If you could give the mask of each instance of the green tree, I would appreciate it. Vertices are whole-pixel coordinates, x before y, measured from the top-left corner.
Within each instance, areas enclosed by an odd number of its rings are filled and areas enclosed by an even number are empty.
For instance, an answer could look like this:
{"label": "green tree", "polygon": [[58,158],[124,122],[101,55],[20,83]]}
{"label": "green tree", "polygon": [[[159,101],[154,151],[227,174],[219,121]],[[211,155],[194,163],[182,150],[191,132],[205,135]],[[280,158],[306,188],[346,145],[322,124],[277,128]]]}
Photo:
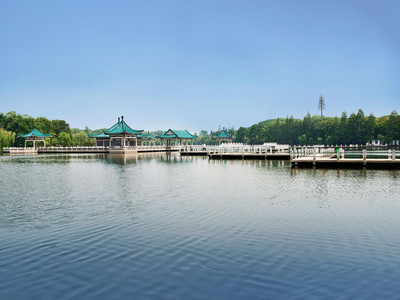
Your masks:
{"label": "green tree", "polygon": [[5,126],[5,115],[2,113],[0,113],[0,128],[4,128]]}
{"label": "green tree", "polygon": [[376,131],[376,118],[372,113],[366,118],[365,125],[364,136],[364,140],[368,142],[373,140],[376,136],[375,129]]}
{"label": "green tree", "polygon": [[58,143],[62,146],[64,147],[71,146],[71,137],[69,133],[64,132],[60,132],[60,134],[58,136]]}
{"label": "green tree", "polygon": [[304,134],[300,136],[299,135],[298,140],[300,145],[306,145],[307,143],[307,136],[308,135]]}
{"label": "green tree", "polygon": [[355,140],[357,144],[362,144],[366,143],[366,142],[365,138],[366,134],[365,126],[366,120],[364,112],[360,109],[359,109],[356,116]]}
{"label": "green tree", "polygon": [[346,111],[343,111],[340,121],[340,134],[339,143],[342,144],[346,145],[347,143],[350,139],[349,140],[348,124],[348,117]]}
{"label": "green tree", "polygon": [[400,139],[400,117],[396,111],[392,111],[392,112],[389,116],[389,118],[387,124],[387,141],[388,143],[392,143],[395,140]]}
{"label": "green tree", "polygon": [[15,133],[13,132],[7,131],[1,128],[0,129],[0,152],[2,152],[4,146],[5,147],[12,147],[15,141]]}
{"label": "green tree", "polygon": [[81,132],[72,133],[71,135],[71,139],[72,145],[77,146],[88,146],[90,145],[90,141],[88,136],[85,132],[81,131]]}
{"label": "green tree", "polygon": [[249,129],[244,127],[240,127],[237,132],[236,135],[235,140],[233,141],[241,143],[246,143],[245,140],[246,136],[248,140],[248,137]]}
{"label": "green tree", "polygon": [[303,126],[302,131],[305,132],[309,133],[311,132],[313,128],[312,124],[313,122],[311,116],[309,112],[308,111],[306,115],[303,119],[303,124],[302,124]]}
{"label": "green tree", "polygon": [[58,136],[61,132],[71,133],[70,128],[68,123],[65,122],[67,121],[61,120],[53,120],[52,123],[53,130],[54,134]]}

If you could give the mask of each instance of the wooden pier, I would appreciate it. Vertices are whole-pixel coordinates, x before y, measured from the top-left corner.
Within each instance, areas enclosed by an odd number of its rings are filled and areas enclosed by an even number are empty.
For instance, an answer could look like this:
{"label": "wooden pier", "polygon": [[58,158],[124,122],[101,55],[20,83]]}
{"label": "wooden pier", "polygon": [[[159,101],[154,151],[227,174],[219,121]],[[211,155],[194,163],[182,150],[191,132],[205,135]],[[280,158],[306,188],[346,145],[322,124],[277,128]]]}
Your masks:
{"label": "wooden pier", "polygon": [[342,148],[321,148],[304,147],[302,148],[292,148],[290,161],[291,163],[291,167],[298,168],[359,168],[382,169],[400,169],[400,151],[396,152],[395,150],[369,150],[365,149],[355,150],[345,150]]}

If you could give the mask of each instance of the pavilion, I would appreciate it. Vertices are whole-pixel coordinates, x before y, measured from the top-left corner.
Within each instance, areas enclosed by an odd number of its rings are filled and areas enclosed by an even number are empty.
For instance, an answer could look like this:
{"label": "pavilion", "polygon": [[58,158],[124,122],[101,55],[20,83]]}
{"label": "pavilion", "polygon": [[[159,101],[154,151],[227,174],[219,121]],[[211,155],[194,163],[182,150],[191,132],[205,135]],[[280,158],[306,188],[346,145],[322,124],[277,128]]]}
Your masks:
{"label": "pavilion", "polygon": [[162,134],[162,135],[156,137],[162,140],[160,141],[165,141],[166,146],[169,147],[173,146],[182,145],[182,141],[186,141],[186,146],[190,140],[193,146],[193,142],[194,138],[197,138],[197,136],[193,135],[186,130],[175,130],[169,129]]}
{"label": "pavilion", "polygon": [[154,137],[149,133],[145,134],[139,134],[138,137],[139,138],[138,141],[142,143],[141,144],[147,143],[148,145],[155,144],[156,140],[156,138]]}
{"label": "pavilion", "polygon": [[99,147],[108,147],[109,145],[109,140],[110,136],[103,133],[98,133],[100,134],[89,134],[88,137],[91,138],[95,138],[96,140],[96,146]]}
{"label": "pavilion", "polygon": [[34,127],[30,132],[26,134],[21,134],[17,136],[24,138],[25,142],[24,143],[24,148],[26,148],[26,143],[30,141],[34,142],[33,143],[33,149],[36,149],[36,143],[42,141],[44,145],[44,149],[46,147],[46,143],[45,138],[49,138],[53,136],[50,134],[44,134],[37,129],[35,124]]}
{"label": "pavilion", "polygon": [[214,137],[219,144],[220,146],[221,142],[225,142],[232,143],[232,141],[233,137],[230,135],[228,133],[224,128],[221,133],[220,133],[216,136]]}
{"label": "pavilion", "polygon": [[96,138],[96,145],[99,146],[115,148],[135,147],[141,145],[141,134],[144,130],[135,130],[128,126],[124,120],[123,116],[120,118],[118,118],[118,122],[112,126],[108,129],[99,134],[95,134],[87,135],[91,138]]}

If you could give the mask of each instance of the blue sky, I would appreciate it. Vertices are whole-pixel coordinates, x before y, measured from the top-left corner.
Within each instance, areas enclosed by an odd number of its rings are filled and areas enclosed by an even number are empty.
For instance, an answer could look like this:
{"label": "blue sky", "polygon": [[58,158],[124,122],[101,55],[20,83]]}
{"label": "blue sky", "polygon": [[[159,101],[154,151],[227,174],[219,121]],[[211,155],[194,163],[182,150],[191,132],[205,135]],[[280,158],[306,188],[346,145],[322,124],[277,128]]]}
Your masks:
{"label": "blue sky", "polygon": [[220,126],[248,126],[263,120],[290,115],[302,119],[308,110],[313,115],[318,113],[318,96],[323,93],[326,104],[325,116],[340,116],[342,111],[355,112],[360,108],[367,114],[372,112],[377,116],[388,114],[393,110],[400,112],[400,1],[267,1],[204,1],[123,1],[119,0],[107,1],[46,1],[0,0],[0,112],[16,111],[21,114],[66,120],[73,128],[99,128],[111,126],[121,114],[133,128],[149,130],[173,128],[194,131],[216,129]]}

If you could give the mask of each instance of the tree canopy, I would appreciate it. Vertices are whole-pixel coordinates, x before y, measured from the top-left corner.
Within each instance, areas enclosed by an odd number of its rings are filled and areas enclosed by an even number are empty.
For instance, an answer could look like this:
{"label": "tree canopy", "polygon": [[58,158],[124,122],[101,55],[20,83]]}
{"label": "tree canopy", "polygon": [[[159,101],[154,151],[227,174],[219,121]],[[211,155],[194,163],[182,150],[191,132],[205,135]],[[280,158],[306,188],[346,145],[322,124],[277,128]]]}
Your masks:
{"label": "tree canopy", "polygon": [[235,142],[241,142],[251,144],[261,144],[265,142],[275,142],[283,144],[297,144],[304,145],[323,144],[327,145],[336,144],[364,144],[378,138],[383,142],[391,144],[393,140],[400,140],[400,117],[395,110],[389,116],[375,117],[372,113],[366,117],[363,111],[360,108],[357,113],[353,113],[348,117],[347,113],[343,112],[340,118],[336,117],[312,116],[308,113],[303,119],[294,119],[293,116],[288,116],[284,119],[280,118],[273,120],[264,121],[246,128],[241,126],[236,133]]}
{"label": "tree canopy", "polygon": [[62,120],[50,120],[44,117],[35,118],[28,115],[23,115],[17,114],[14,110],[5,114],[0,112],[0,127],[7,131],[11,132],[15,134],[15,139],[10,146],[23,146],[24,142],[23,139],[17,137],[17,135],[27,133],[33,129],[35,125],[39,131],[47,134],[51,134],[53,137],[51,140],[51,145],[56,145],[58,142],[58,136],[63,132],[69,134],[71,133],[69,125],[66,121]]}

